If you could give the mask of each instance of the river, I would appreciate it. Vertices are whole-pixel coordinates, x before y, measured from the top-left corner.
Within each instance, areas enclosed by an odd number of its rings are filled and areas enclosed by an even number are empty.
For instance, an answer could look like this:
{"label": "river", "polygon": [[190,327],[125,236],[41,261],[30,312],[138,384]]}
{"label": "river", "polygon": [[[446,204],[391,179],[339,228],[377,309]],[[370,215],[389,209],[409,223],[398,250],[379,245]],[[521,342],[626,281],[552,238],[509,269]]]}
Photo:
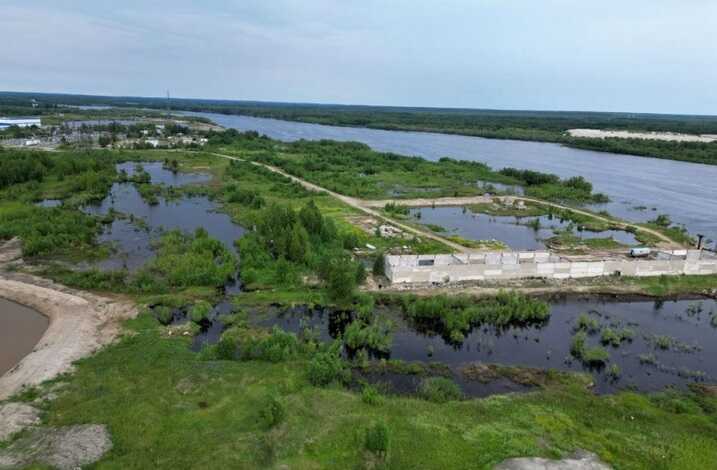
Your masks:
{"label": "river", "polygon": [[684,224],[694,234],[700,233],[712,240],[717,240],[717,166],[574,149],[556,144],[492,139],[446,134],[381,130],[361,128],[330,126],[252,117],[211,113],[185,113],[191,115],[206,117],[225,127],[243,130],[254,130],[273,138],[285,141],[327,139],[364,142],[376,150],[423,157],[432,161],[447,156],[459,159],[484,162],[494,168],[513,167],[553,173],[563,177],[582,175],[592,182],[596,191],[607,194],[611,199],[610,203],[595,208],[632,221],[642,222],[653,218],[660,213],[668,214],[674,222]]}

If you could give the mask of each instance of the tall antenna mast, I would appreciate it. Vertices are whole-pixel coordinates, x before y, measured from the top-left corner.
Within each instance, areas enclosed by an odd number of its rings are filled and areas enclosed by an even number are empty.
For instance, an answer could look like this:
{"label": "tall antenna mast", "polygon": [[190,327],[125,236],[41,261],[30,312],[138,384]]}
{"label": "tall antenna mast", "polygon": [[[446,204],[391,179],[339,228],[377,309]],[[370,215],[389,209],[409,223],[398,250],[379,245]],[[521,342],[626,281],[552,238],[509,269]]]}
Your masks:
{"label": "tall antenna mast", "polygon": [[168,89],[166,93],[167,98],[166,109],[168,116],[170,113],[170,93]]}

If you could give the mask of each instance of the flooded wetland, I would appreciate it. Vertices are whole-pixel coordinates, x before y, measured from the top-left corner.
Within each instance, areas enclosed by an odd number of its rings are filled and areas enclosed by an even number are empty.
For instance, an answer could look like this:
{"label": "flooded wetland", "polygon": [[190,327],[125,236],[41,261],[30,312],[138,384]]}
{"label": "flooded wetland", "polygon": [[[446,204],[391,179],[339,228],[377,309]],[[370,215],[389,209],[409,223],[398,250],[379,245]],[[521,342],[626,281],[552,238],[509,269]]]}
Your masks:
{"label": "flooded wetland", "polygon": [[[598,298],[582,299],[550,299],[550,317],[544,322],[528,325],[474,326],[458,341],[435,324],[414,322],[395,305],[378,305],[376,317],[392,321],[391,344],[389,351],[371,351],[370,356],[380,363],[381,359],[424,364],[428,372],[451,376],[469,397],[528,390],[539,383],[545,369],[592,374],[595,392],[608,393],[621,389],[653,391],[671,386],[682,387],[689,383],[714,380],[717,376],[717,365],[708,358],[717,357],[716,304],[710,299],[657,301],[644,299],[619,300]],[[174,229],[190,232],[201,226],[236,254],[234,242],[245,230],[220,211],[215,202],[204,196],[159,197],[155,204],[147,203],[132,183],[115,183],[105,200],[84,210],[95,215],[120,214],[103,232],[100,239],[114,247],[114,254],[100,263],[101,269],[138,269],[154,256],[153,242],[163,230]],[[514,217],[479,214],[458,207],[412,208],[411,215],[416,222],[438,225],[465,238],[478,240],[495,239],[503,241],[513,249],[545,249],[545,240],[568,227],[569,222],[546,216]],[[352,313],[298,306],[290,309],[277,307],[251,314],[252,322],[259,327],[278,327],[298,334],[309,327],[325,342],[341,337],[352,318]],[[231,296],[241,295],[241,282],[236,280],[225,285],[220,300],[202,321],[190,347],[195,351],[218,342],[225,328],[221,316],[234,312]],[[197,173],[178,173],[167,170],[159,161],[139,164],[151,176],[151,183],[174,187],[208,182],[210,175]],[[383,384],[396,393],[414,393],[421,380],[420,375],[375,370],[362,372],[361,379]],[[581,328],[585,330],[587,348],[603,348],[607,357],[599,363],[586,363],[573,353],[575,337]],[[636,244],[631,233],[617,231],[595,232],[576,232],[579,237],[610,237],[625,245]],[[189,323],[188,307],[173,309],[170,324]],[[479,381],[474,376],[477,369],[495,365],[517,368],[508,374],[483,371]],[[117,167],[132,176],[136,163],[124,163]],[[531,377],[516,380],[516,374],[527,374]],[[612,335],[617,332],[625,335],[616,341]]]}
{"label": "flooded wetland", "polygon": [[[470,368],[476,364],[495,364],[532,369],[552,369],[568,372],[583,372],[593,375],[594,391],[608,393],[621,389],[656,391],[671,386],[681,388],[690,383],[711,382],[717,379],[717,364],[713,359],[717,354],[717,303],[712,299],[658,301],[645,299],[623,300],[612,298],[565,298],[550,300],[550,315],[547,321],[531,325],[477,326],[457,342],[435,324],[414,322],[402,314],[400,307],[389,305],[379,306],[377,315],[394,323],[390,352],[371,352],[375,359],[392,359],[410,362],[438,363],[446,366],[468,394],[486,395],[501,390],[520,390],[525,388],[500,376],[481,385],[470,379]],[[259,325],[269,327],[276,326],[297,333],[307,328],[316,330],[323,341],[340,338],[350,320],[345,313],[323,308],[296,307],[289,309],[276,308],[255,316],[254,321]],[[576,334],[581,330],[586,330],[588,347],[602,347],[609,357],[602,364],[585,364],[571,350]],[[417,384],[421,378],[391,377],[402,382],[399,390]],[[614,339],[612,333],[622,333],[621,339]],[[382,378],[380,374],[372,378],[380,382]]]}

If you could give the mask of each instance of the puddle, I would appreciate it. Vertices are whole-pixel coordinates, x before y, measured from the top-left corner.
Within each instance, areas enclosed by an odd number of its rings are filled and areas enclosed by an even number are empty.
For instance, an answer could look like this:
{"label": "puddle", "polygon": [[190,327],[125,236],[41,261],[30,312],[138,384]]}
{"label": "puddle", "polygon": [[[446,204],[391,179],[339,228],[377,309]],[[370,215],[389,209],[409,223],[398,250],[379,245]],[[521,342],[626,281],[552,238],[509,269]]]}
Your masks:
{"label": "puddle", "polygon": [[[497,216],[475,213],[466,208],[459,207],[411,208],[410,213],[416,222],[441,226],[446,229],[448,234],[454,234],[470,240],[497,240],[505,243],[514,250],[541,250],[547,248],[544,241],[556,235],[556,231],[563,230],[569,227],[570,223],[548,215],[523,217],[507,216]],[[608,238],[612,237],[615,241],[627,245],[635,245],[639,244],[634,235],[628,232],[616,230],[597,232],[575,230],[574,234],[581,239]]]}
{"label": "puddle", "polygon": [[0,298],[0,375],[2,375],[13,367],[23,358],[32,351],[48,327],[50,322],[47,317],[30,308],[5,299]]}
{"label": "puddle", "polygon": [[[668,386],[682,387],[691,382],[713,382],[717,380],[717,328],[711,326],[711,317],[717,314],[717,305],[714,300],[685,301],[621,301],[594,299],[569,299],[551,302],[551,318],[542,325],[504,328],[484,327],[473,329],[460,344],[453,343],[446,332],[436,331],[433,325],[410,324],[395,308],[377,307],[378,314],[393,320],[396,325],[390,354],[376,356],[407,361],[439,362],[448,366],[455,372],[464,365],[477,362],[543,369],[591,373],[598,393],[608,393],[620,389],[632,388],[642,391],[656,391]],[[604,346],[611,356],[606,368],[590,368],[571,357],[570,348],[578,316],[586,312],[602,326],[616,330],[628,328],[634,332],[633,341],[625,341],[618,347]],[[298,332],[305,327],[316,328],[322,340],[330,340],[339,336],[347,324],[346,316],[321,308],[298,307],[254,317],[253,322],[266,327],[276,325],[288,331]],[[600,345],[600,332],[587,337],[589,347]],[[607,372],[612,363],[620,367],[620,376],[617,380]],[[666,349],[659,347],[658,337],[670,337],[671,345]],[[496,387],[508,387],[513,385],[497,382]]]}

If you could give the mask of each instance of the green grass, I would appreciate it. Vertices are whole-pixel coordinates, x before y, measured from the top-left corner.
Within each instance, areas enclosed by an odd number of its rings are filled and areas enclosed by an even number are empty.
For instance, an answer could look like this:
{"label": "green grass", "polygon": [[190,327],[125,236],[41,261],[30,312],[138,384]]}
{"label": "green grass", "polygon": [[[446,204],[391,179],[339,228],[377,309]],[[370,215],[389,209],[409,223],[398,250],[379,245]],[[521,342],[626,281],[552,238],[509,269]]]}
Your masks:
{"label": "green grass", "polygon": [[[129,323],[132,334],[90,358],[79,361],[76,373],[63,379],[68,385],[58,399],[45,405],[47,425],[107,423],[115,446],[94,468],[264,468],[285,465],[291,468],[356,468],[366,465],[364,447],[367,430],[377,421],[385,422],[390,434],[390,447],[385,464],[388,468],[489,468],[506,458],[518,456],[561,457],[579,448],[595,451],[607,462],[624,469],[707,468],[717,459],[717,398],[691,394],[652,397],[628,392],[599,398],[583,388],[579,380],[539,392],[436,404],[418,399],[387,396],[378,402],[365,403],[361,394],[335,387],[319,388],[309,385],[303,360],[274,363],[255,361],[203,361],[188,349],[186,339],[160,338],[155,321],[145,315]],[[267,397],[276,397],[286,414],[269,429],[265,417]]]}
{"label": "green grass", "polygon": [[717,284],[717,275],[681,275],[679,276],[663,276],[636,278],[623,279],[623,282],[638,286],[645,290],[648,294],[656,296],[667,296],[683,294],[707,293],[712,292]]}

